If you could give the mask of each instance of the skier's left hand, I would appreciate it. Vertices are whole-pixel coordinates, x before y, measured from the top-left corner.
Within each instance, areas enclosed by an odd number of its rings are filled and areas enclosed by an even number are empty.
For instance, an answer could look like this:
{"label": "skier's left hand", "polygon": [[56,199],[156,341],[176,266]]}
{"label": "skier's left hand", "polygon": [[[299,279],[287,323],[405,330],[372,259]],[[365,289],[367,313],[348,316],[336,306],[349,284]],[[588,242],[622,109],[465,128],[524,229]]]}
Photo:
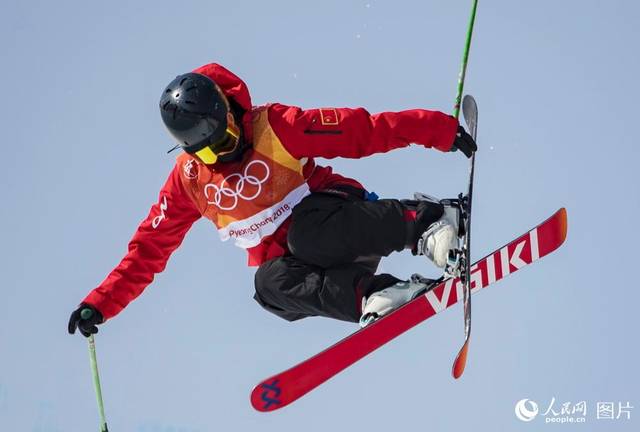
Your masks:
{"label": "skier's left hand", "polygon": [[459,150],[463,152],[467,158],[471,158],[474,152],[477,151],[477,145],[474,140],[472,136],[468,134],[462,126],[458,126],[458,130],[452,146],[451,151]]}
{"label": "skier's left hand", "polygon": [[69,334],[74,334],[77,328],[79,329],[83,336],[87,337],[98,332],[97,325],[103,323],[104,321],[102,314],[94,307],[83,302],[77,309],[73,311],[70,317],[68,325],[68,330]]}

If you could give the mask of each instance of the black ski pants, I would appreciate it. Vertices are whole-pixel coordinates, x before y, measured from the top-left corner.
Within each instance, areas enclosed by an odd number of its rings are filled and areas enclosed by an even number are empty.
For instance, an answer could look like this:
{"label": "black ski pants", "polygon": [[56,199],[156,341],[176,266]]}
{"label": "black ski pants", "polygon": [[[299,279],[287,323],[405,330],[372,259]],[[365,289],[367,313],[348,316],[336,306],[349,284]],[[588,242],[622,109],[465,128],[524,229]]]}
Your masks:
{"label": "black ski pants", "polygon": [[[420,230],[439,218],[443,212],[438,208],[423,219],[418,230],[408,224],[405,203],[394,199],[369,201],[346,194],[312,193],[293,209],[291,226],[288,232],[288,245],[292,254],[270,260],[259,267],[255,275],[255,300],[267,310],[287,320],[292,321],[311,316],[324,316],[357,323],[360,317],[362,295],[369,290],[361,285],[363,280],[371,284],[381,258],[395,251],[401,251],[414,241]],[[389,275],[378,275],[376,280],[388,286],[399,280]]]}

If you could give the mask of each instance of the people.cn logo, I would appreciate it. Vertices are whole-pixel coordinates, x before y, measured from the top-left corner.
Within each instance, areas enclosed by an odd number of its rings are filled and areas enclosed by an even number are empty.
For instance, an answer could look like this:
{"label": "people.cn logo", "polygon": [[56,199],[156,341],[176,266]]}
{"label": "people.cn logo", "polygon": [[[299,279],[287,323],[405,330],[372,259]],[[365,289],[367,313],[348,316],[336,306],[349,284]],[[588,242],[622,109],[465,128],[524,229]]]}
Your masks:
{"label": "people.cn logo", "polygon": [[538,404],[534,401],[527,399],[523,399],[516,403],[515,410],[515,414],[518,419],[524,422],[529,422],[533,420],[537,415],[539,411]]}
{"label": "people.cn logo", "polygon": [[207,199],[208,204],[216,205],[220,210],[232,210],[236,208],[240,199],[247,201],[251,201],[258,197],[262,191],[262,185],[266,182],[270,175],[270,171],[268,165],[264,162],[260,160],[255,160],[247,164],[242,174],[238,173],[231,174],[223,179],[223,181],[218,185],[210,183],[204,186],[204,193]]}

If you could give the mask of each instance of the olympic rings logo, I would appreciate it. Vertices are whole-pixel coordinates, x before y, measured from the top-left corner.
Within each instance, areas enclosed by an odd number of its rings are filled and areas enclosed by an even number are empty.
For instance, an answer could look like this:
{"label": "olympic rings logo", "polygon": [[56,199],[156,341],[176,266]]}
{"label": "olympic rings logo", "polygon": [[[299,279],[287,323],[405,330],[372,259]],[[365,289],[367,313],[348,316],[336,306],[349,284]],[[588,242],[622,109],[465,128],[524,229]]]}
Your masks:
{"label": "olympic rings logo", "polygon": [[[215,205],[222,210],[234,210],[238,204],[240,198],[246,201],[251,201],[258,197],[262,190],[262,185],[266,182],[270,175],[270,171],[268,165],[264,162],[260,160],[255,160],[246,165],[243,174],[235,173],[230,175],[223,179],[219,186],[214,184],[209,183],[204,188],[204,193],[207,199],[207,203]],[[250,168],[256,165],[264,166],[265,174],[259,178],[257,175],[253,175],[249,173]],[[250,195],[245,195],[245,183],[256,187],[256,191]],[[225,197],[231,199],[231,205],[222,206],[222,201]],[[234,188],[231,183],[237,178]],[[214,190],[210,197],[210,189]]]}

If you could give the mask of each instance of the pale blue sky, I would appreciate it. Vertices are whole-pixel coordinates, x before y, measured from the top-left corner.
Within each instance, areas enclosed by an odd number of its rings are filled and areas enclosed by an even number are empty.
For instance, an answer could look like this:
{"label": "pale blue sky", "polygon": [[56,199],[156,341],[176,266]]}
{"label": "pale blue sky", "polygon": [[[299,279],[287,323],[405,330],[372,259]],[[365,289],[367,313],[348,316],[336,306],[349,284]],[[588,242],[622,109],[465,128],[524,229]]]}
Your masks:
{"label": "pale blue sky", "polygon": [[[158,432],[344,430],[539,430],[555,428],[595,431],[637,430],[640,411],[636,308],[640,300],[637,278],[638,150],[636,110],[640,8],[634,1],[480,1],[465,90],[475,95],[480,110],[474,215],[473,255],[479,257],[519,235],[565,205],[569,212],[568,242],[554,254],[474,297],[473,338],[465,377],[456,383],[450,376],[450,365],[464,337],[460,305],[421,325],[282,411],[264,415],[250,408],[249,392],[257,382],[310,356],[356,329],[353,324],[311,318],[291,325],[262,310],[253,300],[253,273],[242,250],[220,242],[208,221],[196,224],[155,283],[121,314],[102,327],[97,340],[107,417],[112,431]],[[213,60],[225,65],[247,81],[256,104],[274,101],[305,107],[364,106],[372,112],[420,107],[451,111],[470,1],[319,1],[250,2],[187,1],[173,2],[8,1],[0,3],[1,96],[0,115],[6,161],[0,176],[3,185],[0,320],[0,431],[68,432],[97,430],[97,414],[84,339],[66,335],[66,323],[71,310],[118,263],[135,228],[146,215],[175,159],[164,152],[173,144],[161,124],[157,104],[162,88],[176,75]],[[444,197],[454,195],[466,187],[467,163],[460,154],[444,154],[415,147],[361,160],[331,160],[337,172],[357,178],[381,196],[403,198],[418,190]],[[585,425],[544,425],[542,419],[525,425],[512,414],[515,402],[528,397],[546,406],[554,396],[558,402],[630,401],[636,407],[631,421],[597,421],[592,410]],[[382,270],[406,277],[417,271],[436,275],[434,268],[404,252],[386,259]]]}

